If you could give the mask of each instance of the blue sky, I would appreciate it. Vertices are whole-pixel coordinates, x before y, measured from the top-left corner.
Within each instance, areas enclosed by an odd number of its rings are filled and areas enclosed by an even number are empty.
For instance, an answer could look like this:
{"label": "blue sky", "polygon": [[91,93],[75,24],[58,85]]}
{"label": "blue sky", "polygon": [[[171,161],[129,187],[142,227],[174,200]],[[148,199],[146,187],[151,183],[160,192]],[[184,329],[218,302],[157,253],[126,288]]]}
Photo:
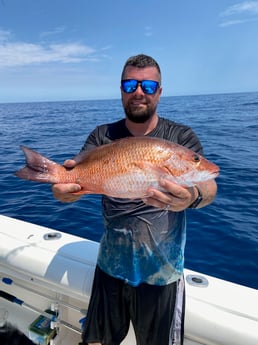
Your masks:
{"label": "blue sky", "polygon": [[132,55],[143,53],[153,56],[159,63],[162,70],[163,95],[167,96],[254,91],[258,91],[258,1],[223,0],[95,0],[0,0],[0,102],[15,102],[38,101],[103,99],[120,98],[119,86],[121,70],[126,59]]}

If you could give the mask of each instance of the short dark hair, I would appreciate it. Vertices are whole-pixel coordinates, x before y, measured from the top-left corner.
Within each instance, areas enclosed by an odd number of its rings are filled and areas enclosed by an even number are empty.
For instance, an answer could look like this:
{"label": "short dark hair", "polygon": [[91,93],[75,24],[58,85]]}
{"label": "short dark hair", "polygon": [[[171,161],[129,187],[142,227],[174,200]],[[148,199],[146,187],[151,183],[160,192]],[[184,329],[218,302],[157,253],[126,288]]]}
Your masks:
{"label": "short dark hair", "polygon": [[124,73],[126,68],[129,66],[138,67],[136,68],[154,67],[157,69],[161,79],[161,71],[158,63],[151,57],[147,55],[143,54],[139,54],[139,55],[132,56],[129,58],[128,59],[125,64],[122,71],[122,75],[121,79],[123,79]]}

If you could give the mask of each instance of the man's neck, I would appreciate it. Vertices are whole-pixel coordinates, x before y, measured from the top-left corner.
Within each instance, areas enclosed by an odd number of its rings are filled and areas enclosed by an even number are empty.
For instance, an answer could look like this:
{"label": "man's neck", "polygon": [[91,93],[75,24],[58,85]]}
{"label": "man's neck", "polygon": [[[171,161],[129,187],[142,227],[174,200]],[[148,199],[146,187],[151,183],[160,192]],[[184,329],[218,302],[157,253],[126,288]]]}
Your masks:
{"label": "man's neck", "polygon": [[142,136],[146,135],[152,131],[157,125],[158,123],[158,119],[159,119],[157,114],[153,114],[155,115],[149,120],[144,123],[135,123],[131,121],[127,118],[126,119],[125,123],[127,128],[133,136]]}

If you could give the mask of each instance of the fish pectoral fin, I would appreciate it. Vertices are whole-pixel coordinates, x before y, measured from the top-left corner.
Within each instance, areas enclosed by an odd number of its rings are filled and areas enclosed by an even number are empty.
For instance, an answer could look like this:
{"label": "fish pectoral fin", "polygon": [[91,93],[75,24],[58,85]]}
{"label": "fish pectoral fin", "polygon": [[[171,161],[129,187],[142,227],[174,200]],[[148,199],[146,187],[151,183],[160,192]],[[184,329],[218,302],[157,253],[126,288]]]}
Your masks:
{"label": "fish pectoral fin", "polygon": [[173,171],[170,166],[166,166],[166,164],[163,168],[163,169],[166,173],[168,175],[173,176],[175,175],[174,171],[175,173],[175,169],[173,167]]}
{"label": "fish pectoral fin", "polygon": [[81,189],[81,190],[76,192],[70,193],[76,195],[91,194],[97,194],[95,192],[89,191],[85,189]]}
{"label": "fish pectoral fin", "polygon": [[162,177],[165,175],[171,175],[171,173],[167,166],[158,166],[153,164],[149,162],[146,162],[142,161],[144,162],[139,162],[135,163],[135,166],[140,169],[142,170],[151,171],[158,177],[156,178]]}

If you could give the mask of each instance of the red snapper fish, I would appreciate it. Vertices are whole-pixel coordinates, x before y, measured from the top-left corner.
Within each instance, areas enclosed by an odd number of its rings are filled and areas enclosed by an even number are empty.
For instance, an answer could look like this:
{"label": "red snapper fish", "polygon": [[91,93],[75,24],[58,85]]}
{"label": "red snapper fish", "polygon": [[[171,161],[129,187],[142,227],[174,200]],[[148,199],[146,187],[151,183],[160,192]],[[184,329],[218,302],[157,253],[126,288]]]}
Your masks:
{"label": "red snapper fish", "polygon": [[153,187],[162,191],[159,182],[161,178],[167,179],[177,184],[188,187],[197,183],[218,177],[219,167],[198,154],[187,148],[172,142],[166,140],[150,137],[131,137],[129,138],[121,139],[105,145],[100,146],[90,151],[81,152],[77,157],[80,163],[73,168],[69,169],[46,158],[34,151],[24,146],[21,146],[26,158],[26,166],[14,174],[20,178],[34,181],[54,184],[59,183],[75,183],[81,185],[81,191],[74,194],[103,194],[111,197],[137,199],[148,196],[148,188]]}

